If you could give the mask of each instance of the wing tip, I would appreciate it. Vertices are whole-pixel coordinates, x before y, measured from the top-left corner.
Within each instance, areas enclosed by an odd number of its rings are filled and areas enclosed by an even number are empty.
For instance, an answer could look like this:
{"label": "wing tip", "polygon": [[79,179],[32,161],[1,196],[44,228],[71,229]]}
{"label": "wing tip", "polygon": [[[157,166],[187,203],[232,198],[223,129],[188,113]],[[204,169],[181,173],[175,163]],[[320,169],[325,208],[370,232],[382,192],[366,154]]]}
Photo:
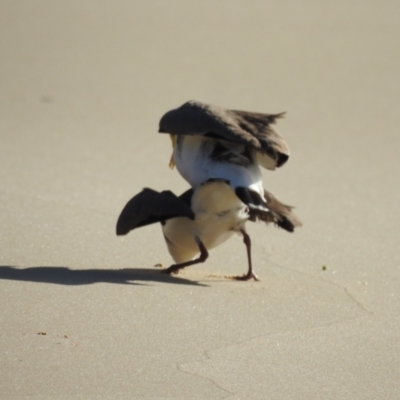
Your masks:
{"label": "wing tip", "polygon": [[285,217],[275,223],[279,226],[279,227],[291,233],[292,233],[296,230],[294,229],[302,226],[302,224],[292,212],[291,218]]}
{"label": "wing tip", "polygon": [[283,166],[288,160],[289,158],[289,154],[282,153],[278,153],[277,159],[276,166],[279,167]]}
{"label": "wing tip", "polygon": [[116,229],[116,235],[118,236],[122,236],[128,234],[130,230],[126,225],[122,219],[121,221],[121,217],[120,217],[117,222]]}
{"label": "wing tip", "polygon": [[286,118],[285,117],[287,113],[288,112],[284,111],[276,114],[274,114],[274,119],[282,118]]}

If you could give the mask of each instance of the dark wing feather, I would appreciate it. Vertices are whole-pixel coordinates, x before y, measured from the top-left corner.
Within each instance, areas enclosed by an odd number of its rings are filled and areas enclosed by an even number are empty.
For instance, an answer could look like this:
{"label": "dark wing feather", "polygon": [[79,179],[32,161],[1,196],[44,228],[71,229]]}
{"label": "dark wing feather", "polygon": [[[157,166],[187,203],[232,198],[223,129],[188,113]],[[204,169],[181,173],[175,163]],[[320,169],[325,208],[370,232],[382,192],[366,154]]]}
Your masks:
{"label": "dark wing feather", "polygon": [[252,135],[258,140],[261,152],[268,154],[276,162],[276,166],[279,167],[285,163],[289,159],[290,152],[287,144],[277,131],[270,125],[275,123],[277,118],[282,118],[286,113],[274,114],[266,114],[247,112],[246,111],[232,110],[231,112],[241,129]]}
{"label": "dark wing feather", "polygon": [[273,223],[282,228],[292,233],[296,227],[300,227],[302,223],[293,211],[292,212],[293,207],[286,205],[281,202],[272,194],[265,190],[264,191],[265,203],[257,192],[242,187],[238,187],[234,191],[241,201],[249,207],[250,221],[254,221],[259,220],[268,223]]}
{"label": "dark wing feather", "polygon": [[245,204],[249,207],[250,220],[255,221],[258,219],[265,219],[265,215],[269,215],[270,211],[267,204],[258,193],[254,191],[244,187],[237,187],[235,190],[237,197]]}
{"label": "dark wing feather", "polygon": [[244,144],[251,144],[256,147],[258,146],[258,141],[251,137],[237,125],[232,117],[227,110],[217,106],[213,106],[195,101],[189,101],[181,106],[166,113],[161,119],[159,125],[159,133],[168,133],[176,135],[210,135],[217,138],[228,140]]}
{"label": "dark wing feather", "polygon": [[191,207],[191,200],[194,192],[193,189],[188,189],[188,190],[179,196],[179,199],[183,201],[188,207]]}
{"label": "dark wing feather", "polygon": [[177,217],[187,217],[194,220],[194,214],[186,202],[178,197],[170,191],[164,191],[160,193],[151,189],[146,188],[141,192],[133,197],[126,205],[119,216],[116,227],[116,231],[117,235],[124,235],[136,228]]}
{"label": "dark wing feather", "polygon": [[284,139],[270,126],[279,118],[283,117],[284,113],[276,114],[267,114],[225,109],[221,107],[207,104],[196,101],[189,101],[178,108],[168,112],[160,119],[159,130],[160,133],[169,133],[175,135],[201,135],[209,137],[218,138],[247,145],[262,153],[266,154],[276,162],[276,166],[281,166],[286,162],[289,156],[289,149]]}
{"label": "dark wing feather", "polygon": [[266,222],[272,222],[284,229],[292,233],[296,227],[302,226],[301,221],[293,211],[293,207],[285,204],[281,202],[272,194],[264,189],[264,196],[266,200],[269,209],[272,214],[265,220],[261,218],[260,219]]}

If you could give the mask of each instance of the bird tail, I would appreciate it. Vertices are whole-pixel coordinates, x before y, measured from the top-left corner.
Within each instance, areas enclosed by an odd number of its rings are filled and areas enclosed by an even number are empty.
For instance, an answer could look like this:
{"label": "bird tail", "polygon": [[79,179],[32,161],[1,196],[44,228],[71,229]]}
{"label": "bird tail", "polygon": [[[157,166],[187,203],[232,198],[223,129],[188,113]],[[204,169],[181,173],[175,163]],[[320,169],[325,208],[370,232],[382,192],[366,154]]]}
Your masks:
{"label": "bird tail", "polygon": [[256,192],[247,188],[238,187],[234,190],[238,198],[249,207],[249,220],[254,222],[258,220],[267,223],[273,223],[279,227],[292,233],[296,227],[300,227],[302,224],[300,220],[293,211],[293,207],[280,202],[274,195],[264,189],[264,196],[265,200]]}
{"label": "bird tail", "polygon": [[281,202],[272,194],[264,189],[264,194],[269,212],[257,215],[258,219],[267,223],[271,222],[275,224],[281,228],[286,230],[292,233],[296,227],[302,226],[302,223],[295,213],[293,211],[293,207],[285,204]]}

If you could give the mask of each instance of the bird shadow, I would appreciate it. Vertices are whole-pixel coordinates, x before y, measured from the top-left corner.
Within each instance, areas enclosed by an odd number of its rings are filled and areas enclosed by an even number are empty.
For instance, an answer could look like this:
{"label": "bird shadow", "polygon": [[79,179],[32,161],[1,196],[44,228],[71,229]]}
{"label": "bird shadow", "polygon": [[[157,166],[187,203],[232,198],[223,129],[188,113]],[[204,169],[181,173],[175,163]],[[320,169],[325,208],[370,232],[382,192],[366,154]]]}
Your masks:
{"label": "bird shadow", "polygon": [[197,286],[208,286],[201,283],[176,276],[163,273],[161,269],[136,269],[132,268],[114,269],[87,269],[81,270],[60,266],[38,266],[23,268],[12,266],[0,266],[0,280],[9,280],[35,282],[74,286],[75,285],[88,285],[96,283],[128,284],[131,285],[144,285],[139,282],[156,282]]}

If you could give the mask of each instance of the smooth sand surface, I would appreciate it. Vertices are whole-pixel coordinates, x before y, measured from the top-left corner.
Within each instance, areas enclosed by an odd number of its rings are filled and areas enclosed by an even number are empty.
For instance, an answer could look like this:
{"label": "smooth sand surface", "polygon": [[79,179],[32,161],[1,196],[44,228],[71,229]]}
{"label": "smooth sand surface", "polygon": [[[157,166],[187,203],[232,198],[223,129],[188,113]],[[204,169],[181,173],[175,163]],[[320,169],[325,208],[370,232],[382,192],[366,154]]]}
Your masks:
{"label": "smooth sand surface", "polygon": [[[108,1],[102,0],[0,1],[0,222],[0,302],[0,399],[254,399],[285,400],[322,399],[400,399],[400,252],[399,248],[400,160],[399,74],[400,70],[400,7],[397,1],[177,1]],[[226,107],[263,112],[288,112],[278,127],[292,149],[292,158],[280,171],[263,173],[266,187],[286,202],[294,205],[305,226],[292,235],[260,224],[247,224],[253,241],[253,260],[261,282],[237,282],[224,277],[246,271],[246,250],[238,236],[211,252],[208,261],[169,278],[154,267],[155,263],[171,264],[159,225],[147,227],[121,238],[115,236],[115,221],[128,199],[146,186],[181,193],[188,187],[176,171],[168,170],[171,147],[169,137],[157,133],[159,117],[166,111],[192,98]]]}

